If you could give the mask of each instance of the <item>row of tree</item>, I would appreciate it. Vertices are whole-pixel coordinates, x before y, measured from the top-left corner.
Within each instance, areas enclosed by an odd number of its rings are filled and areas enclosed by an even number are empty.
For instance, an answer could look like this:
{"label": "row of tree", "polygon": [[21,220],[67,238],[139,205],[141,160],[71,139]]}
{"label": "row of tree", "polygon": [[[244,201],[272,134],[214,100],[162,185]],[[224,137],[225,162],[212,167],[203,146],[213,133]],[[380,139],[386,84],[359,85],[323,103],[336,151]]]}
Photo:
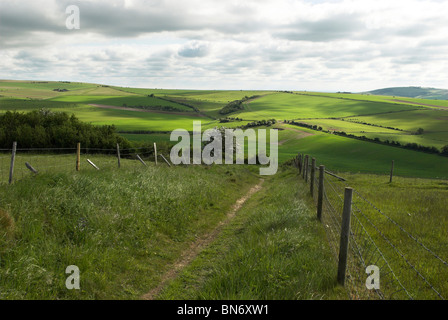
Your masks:
{"label": "row of tree", "polygon": [[[333,131],[332,133],[336,135],[347,137],[359,140],[372,142],[406,149],[428,153],[441,155],[444,156],[448,156],[448,145],[444,146],[441,150],[435,147],[431,147],[420,145],[416,143],[400,143],[399,141],[381,140],[378,138],[369,138],[365,136],[358,136],[341,131]],[[323,131],[322,127],[316,125],[312,125],[293,121],[285,121],[285,122],[296,126],[303,127],[318,131]],[[422,134],[419,132],[422,130],[417,130],[418,134]]]}
{"label": "row of tree", "polygon": [[239,111],[244,109],[244,107],[243,103],[249,100],[259,97],[260,96],[250,96],[252,97],[245,96],[244,98],[240,100],[236,100],[229,103],[218,112],[223,115],[224,115]]}
{"label": "row of tree", "polygon": [[70,115],[64,112],[54,112],[44,109],[23,113],[9,111],[0,116],[0,148],[6,149],[10,148],[15,140],[20,147],[25,149],[32,148],[75,148],[78,142],[85,148],[114,149],[118,142],[122,148],[127,149],[132,147],[132,143],[117,134],[115,126],[97,126],[82,122],[74,115]]}
{"label": "row of tree", "polygon": [[164,105],[127,105],[125,102],[122,106],[125,108],[131,108],[147,110],[161,111],[174,112],[185,112],[185,110],[172,106]]}

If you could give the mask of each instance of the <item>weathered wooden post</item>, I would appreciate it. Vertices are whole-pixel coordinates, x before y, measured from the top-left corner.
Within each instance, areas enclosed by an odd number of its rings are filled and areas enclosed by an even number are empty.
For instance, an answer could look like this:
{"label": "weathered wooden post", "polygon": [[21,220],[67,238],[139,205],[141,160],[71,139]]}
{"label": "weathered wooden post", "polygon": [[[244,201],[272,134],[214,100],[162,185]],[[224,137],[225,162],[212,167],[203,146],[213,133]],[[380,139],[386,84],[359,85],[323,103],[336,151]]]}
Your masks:
{"label": "weathered wooden post", "polygon": [[391,170],[390,175],[390,183],[394,182],[393,181],[394,167],[394,160],[392,160]]}
{"label": "weathered wooden post", "polygon": [[100,170],[91,160],[87,159],[87,162],[91,165],[97,170]]}
{"label": "weathered wooden post", "polygon": [[77,154],[76,167],[76,171],[80,171],[80,158],[81,144],[79,143],[77,143]]}
{"label": "weathered wooden post", "polygon": [[324,188],[324,184],[325,166],[323,165],[322,164],[319,168],[319,183],[318,196],[317,215],[319,221],[322,221],[323,204]]}
{"label": "weathered wooden post", "polygon": [[116,148],[117,148],[117,152],[118,168],[122,167],[121,166],[121,163],[120,150],[118,142]]}
{"label": "weathered wooden post", "polygon": [[161,154],[160,155],[164,161],[168,164],[169,167],[171,167],[171,165],[167,159]]}
{"label": "weathered wooden post", "polygon": [[35,174],[36,174],[39,172],[34,168],[27,162],[26,161],[25,165],[27,168]]}
{"label": "weathered wooden post", "polygon": [[344,205],[342,219],[341,232],[340,245],[338,267],[338,274],[337,279],[339,284],[343,286],[345,285],[346,273],[348,254],[350,232],[351,210],[352,204],[353,188],[346,188],[344,198]]}
{"label": "weathered wooden post", "polygon": [[314,195],[314,187],[315,177],[316,159],[314,158],[312,158],[311,166],[310,183],[310,193],[313,198]]}
{"label": "weathered wooden post", "polygon": [[298,166],[299,164],[299,176],[302,172],[303,166],[303,156],[301,153],[299,156]]}
{"label": "weathered wooden post", "polygon": [[13,142],[13,146],[11,160],[10,168],[9,179],[9,184],[12,184],[13,178],[14,169],[16,153],[17,149],[17,142]]}
{"label": "weathered wooden post", "polygon": [[304,178],[305,182],[308,182],[309,168],[309,155],[306,155],[305,157],[304,174]]}
{"label": "weathered wooden post", "polygon": [[139,161],[145,166],[147,166],[147,165],[138,154],[136,156]]}
{"label": "weathered wooden post", "polygon": [[155,161],[155,165],[157,165],[157,147],[155,142],[154,145],[154,153]]}

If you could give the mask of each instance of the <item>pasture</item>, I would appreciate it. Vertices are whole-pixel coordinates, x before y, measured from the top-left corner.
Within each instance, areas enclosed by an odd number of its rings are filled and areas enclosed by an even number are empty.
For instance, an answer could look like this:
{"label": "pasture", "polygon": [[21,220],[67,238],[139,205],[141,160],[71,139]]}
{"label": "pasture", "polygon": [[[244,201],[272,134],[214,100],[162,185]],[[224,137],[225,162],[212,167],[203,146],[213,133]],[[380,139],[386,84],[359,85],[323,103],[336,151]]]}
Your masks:
{"label": "pasture", "polygon": [[[112,124],[124,135],[134,141],[158,142],[169,141],[169,132],[175,129],[185,129],[191,131],[193,121],[201,121],[203,130],[221,126],[233,128],[245,125],[254,120],[265,120],[274,118],[278,120],[293,120],[319,126],[328,131],[343,131],[354,135],[406,143],[415,143],[440,149],[448,144],[448,131],[446,127],[447,111],[432,107],[395,102],[393,97],[374,96],[361,94],[322,93],[302,92],[292,93],[265,91],[174,90],[130,88],[78,83],[0,81],[0,90],[10,90],[9,96],[0,97],[0,113],[8,110],[25,111],[43,108],[75,114],[80,120],[98,125]],[[280,123],[275,128],[284,129],[279,132],[279,157],[281,162],[289,159],[299,150],[305,150],[325,157],[326,162],[337,170],[360,172],[380,173],[386,171],[389,161],[396,160],[398,165],[397,174],[419,177],[443,177],[446,168],[447,158],[354,140],[296,127],[290,127]],[[230,101],[241,99],[247,96],[260,96],[243,104],[244,110],[227,115],[244,120],[222,123],[211,118],[224,118],[218,112]],[[140,105],[173,107],[174,112],[163,112],[159,110],[132,110],[130,107]],[[45,97],[38,99],[25,98],[30,91],[39,90]],[[436,103],[442,106],[446,102],[428,100],[429,104]],[[413,134],[420,128],[424,128],[424,133],[420,135]],[[94,104],[111,106],[116,108],[98,108]],[[55,92],[54,88],[68,89],[68,92]],[[136,132],[151,132],[152,134],[137,135]],[[403,131],[394,130],[385,127],[397,128]],[[194,106],[198,112],[187,106]],[[416,99],[406,99],[417,103]],[[424,165],[425,162],[433,165]]]}
{"label": "pasture", "polygon": [[[0,236],[0,297],[9,299],[138,299],[151,289],[164,285],[156,299],[345,299],[348,293],[335,284],[335,262],[325,238],[326,226],[316,221],[314,203],[291,161],[298,153],[310,155],[329,170],[345,177],[348,183],[446,260],[448,249],[445,244],[448,161],[446,157],[334,135],[330,131],[342,131],[356,135],[441,147],[448,145],[446,101],[424,103],[414,98],[397,103],[397,97],[381,97],[358,94],[252,91],[176,90],[111,87],[102,85],[58,82],[0,81],[0,112],[13,111],[25,112],[43,108],[75,114],[80,120],[98,125],[113,125],[129,140],[148,144],[123,159],[119,170],[114,150],[83,150],[81,156],[81,172],[75,172],[75,145],[53,153],[19,149],[17,153],[14,183],[7,186],[11,156],[10,149],[0,152],[0,187],[2,191],[0,215],[12,223]],[[154,164],[152,144],[168,142],[173,129],[192,130],[193,121],[202,121],[202,130],[218,127],[236,128],[256,120],[273,119],[281,121],[270,127],[258,125],[253,130],[277,128],[280,169],[277,175],[263,178],[265,183],[230,222],[227,215],[240,198],[260,182],[257,166],[179,166],[170,168],[164,163]],[[446,275],[445,271],[417,253],[404,235],[385,223],[384,218],[369,212],[367,216],[404,249],[406,256],[434,282]],[[174,278],[165,283],[163,277],[191,246],[220,226],[224,226],[204,250]],[[75,263],[83,270],[83,289],[78,292],[64,290],[65,275],[59,269]],[[220,123],[220,111],[228,102],[255,95],[259,97],[243,104],[245,109],[225,116],[244,120]],[[412,280],[414,276],[399,264],[392,266],[413,290]],[[322,127],[323,132],[286,124],[282,120],[292,120]],[[129,109],[136,105],[172,107],[172,111]],[[392,159],[395,163],[394,182],[388,183]],[[36,176],[25,167],[25,162],[31,163],[39,172]],[[149,166],[145,167],[135,159],[138,153]],[[378,245],[387,253],[386,244],[377,236]],[[100,167],[99,172],[87,163],[88,158]],[[420,298],[433,298],[428,292],[422,290]],[[422,135],[413,134],[419,127],[425,129]],[[442,282],[441,290],[445,295],[448,289]],[[95,104],[118,108],[99,108]]]}
{"label": "pasture", "polygon": [[416,106],[398,105],[384,102],[356,101],[339,99],[317,96],[315,97],[311,96],[286,93],[275,93],[255,100],[246,106],[246,110],[236,113],[237,116],[245,120],[255,120],[268,119],[273,117],[279,120],[314,119],[319,118],[338,118],[352,116],[394,112],[408,110],[416,109]]}

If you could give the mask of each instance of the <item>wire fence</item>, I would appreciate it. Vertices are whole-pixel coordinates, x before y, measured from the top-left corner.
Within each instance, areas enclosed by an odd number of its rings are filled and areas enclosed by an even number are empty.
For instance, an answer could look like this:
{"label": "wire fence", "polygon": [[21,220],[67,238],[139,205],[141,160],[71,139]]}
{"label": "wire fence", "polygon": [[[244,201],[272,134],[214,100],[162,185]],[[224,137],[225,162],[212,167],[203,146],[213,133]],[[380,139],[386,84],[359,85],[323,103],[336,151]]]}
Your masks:
{"label": "wire fence", "polygon": [[161,154],[157,154],[156,145],[153,148],[149,147],[126,149],[116,149],[84,148],[43,148],[22,148],[0,149],[0,184],[10,184],[35,174],[72,172],[78,169],[78,155],[79,157],[79,166],[84,170],[92,170],[116,168],[125,165],[129,167],[135,166],[141,166],[147,162],[154,162],[156,155],[161,162],[165,162],[169,165],[169,161],[165,160]]}
{"label": "wire fence", "polygon": [[[350,188],[350,184],[343,178],[316,166],[315,158],[312,162],[310,156],[299,154],[295,161],[299,174],[310,186],[310,192],[318,209],[318,216],[325,227],[327,238],[332,254],[339,263],[340,269],[343,232],[343,218],[346,189],[352,190],[351,207],[349,212],[350,220],[350,226],[348,234],[348,252],[346,260],[345,277],[342,284],[346,287],[350,299],[359,300],[371,299],[406,300],[444,300],[448,295],[448,264],[445,258],[395,220],[388,214],[370,201],[357,190]],[[338,275],[342,271],[338,269]]]}

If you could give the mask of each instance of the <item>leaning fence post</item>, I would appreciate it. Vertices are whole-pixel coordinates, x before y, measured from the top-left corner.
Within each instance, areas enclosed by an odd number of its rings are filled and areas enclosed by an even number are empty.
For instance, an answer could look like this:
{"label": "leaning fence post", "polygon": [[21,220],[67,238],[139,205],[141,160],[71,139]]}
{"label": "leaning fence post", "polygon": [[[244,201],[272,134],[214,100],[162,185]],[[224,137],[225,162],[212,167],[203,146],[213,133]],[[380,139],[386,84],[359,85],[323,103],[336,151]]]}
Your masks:
{"label": "leaning fence post", "polygon": [[77,154],[76,167],[76,171],[80,171],[80,156],[81,144],[79,143],[77,143]]}
{"label": "leaning fence post", "polygon": [[171,165],[167,159],[161,154],[160,155],[164,161],[168,164],[169,167],[171,167]]}
{"label": "leaning fence post", "polygon": [[319,168],[319,183],[318,196],[317,215],[319,221],[322,221],[323,200],[324,192],[324,182],[325,166],[323,165],[322,164]]}
{"label": "leaning fence post", "polygon": [[87,159],[87,162],[97,170],[100,170],[91,160]]}
{"label": "leaning fence post", "polygon": [[118,168],[122,167],[121,166],[121,163],[120,150],[118,142],[116,147],[117,149]]}
{"label": "leaning fence post", "polygon": [[33,167],[32,166],[32,165],[27,162],[26,161],[25,165],[29,170],[35,174],[38,174],[38,171]]}
{"label": "leaning fence post", "polygon": [[315,177],[316,159],[314,158],[312,158],[311,168],[310,183],[310,191],[312,198],[314,195],[314,185]]}
{"label": "leaning fence post", "polygon": [[155,142],[154,145],[154,151],[155,161],[155,165],[157,165],[157,147]]}
{"label": "leaning fence post", "polygon": [[9,184],[11,184],[13,180],[13,176],[14,170],[15,160],[17,148],[17,142],[13,142],[13,146],[11,160],[10,169],[9,180]]}
{"label": "leaning fence post", "polygon": [[136,156],[139,161],[145,166],[147,166],[147,165],[139,155],[137,154]]}
{"label": "leaning fence post", "polygon": [[340,245],[339,255],[338,270],[338,274],[337,279],[339,284],[343,286],[345,285],[346,273],[348,254],[349,238],[350,234],[350,230],[351,210],[352,204],[353,188],[345,188],[344,203],[343,213],[342,218],[341,232]]}

